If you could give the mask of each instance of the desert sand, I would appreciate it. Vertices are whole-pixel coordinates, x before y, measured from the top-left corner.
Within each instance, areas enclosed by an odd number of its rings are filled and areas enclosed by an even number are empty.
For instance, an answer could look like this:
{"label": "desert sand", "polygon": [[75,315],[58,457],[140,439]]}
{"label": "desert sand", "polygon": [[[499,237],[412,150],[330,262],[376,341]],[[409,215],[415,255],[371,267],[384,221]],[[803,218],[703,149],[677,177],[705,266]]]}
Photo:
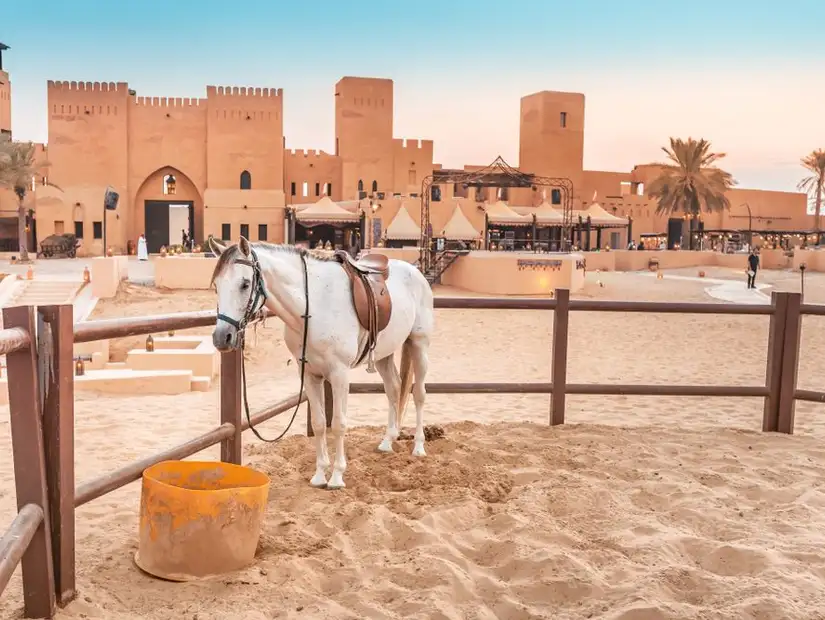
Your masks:
{"label": "desert sand", "polygon": [[[398,442],[394,456],[375,453],[387,416],[384,396],[350,396],[347,489],[334,493],[309,488],[315,453],[304,433],[304,407],[286,441],[266,446],[245,433],[245,462],[273,477],[269,505],[256,564],[239,573],[197,583],[173,584],[150,578],[134,567],[140,485],[133,484],[84,506],[77,513],[78,599],[57,615],[61,619],[433,618],[786,619],[822,619],[825,596],[825,412],[820,406],[798,402],[795,436],[760,434],[762,400],[652,397],[569,397],[566,426],[548,427],[548,396],[429,396],[425,422],[442,426],[446,437],[428,443],[426,460],[411,459],[409,442]],[[760,384],[764,381],[768,317],[582,313],[571,316],[568,378],[572,382]],[[76,455],[78,483],[209,430],[218,421],[218,386],[208,392],[166,397],[76,395]],[[548,381],[552,314],[538,311],[438,310],[429,380]],[[270,320],[248,352],[249,397],[253,410],[297,391],[297,373],[281,340],[281,325]],[[579,298],[714,301],[701,281],[657,279],[633,273],[590,273]],[[167,292],[127,285],[116,299],[98,304],[94,318],[214,308],[213,292]],[[805,318],[799,387],[824,389],[825,325],[818,316]],[[7,407],[0,411],[0,522],[7,525],[16,511]],[[21,618],[20,570],[0,601],[0,618]],[[766,271],[759,276],[775,290],[798,290],[799,274]],[[806,302],[825,303],[825,275],[807,274]],[[114,359],[144,340],[136,337],[111,343]],[[270,436],[279,433],[289,418],[281,415],[259,428]],[[708,277],[742,278],[730,270],[706,269]],[[359,369],[353,381],[377,380]],[[218,458],[217,447],[196,458]]]}

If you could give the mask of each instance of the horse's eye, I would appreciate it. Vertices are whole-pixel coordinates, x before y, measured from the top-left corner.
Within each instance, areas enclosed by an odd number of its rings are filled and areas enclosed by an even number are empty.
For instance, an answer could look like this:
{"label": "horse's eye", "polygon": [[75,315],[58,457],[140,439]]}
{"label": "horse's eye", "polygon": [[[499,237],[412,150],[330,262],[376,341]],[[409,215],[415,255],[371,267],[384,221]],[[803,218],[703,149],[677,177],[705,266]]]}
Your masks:
{"label": "horse's eye", "polygon": [[244,291],[248,290],[250,286],[250,283],[247,281],[243,281],[241,285],[241,290]]}

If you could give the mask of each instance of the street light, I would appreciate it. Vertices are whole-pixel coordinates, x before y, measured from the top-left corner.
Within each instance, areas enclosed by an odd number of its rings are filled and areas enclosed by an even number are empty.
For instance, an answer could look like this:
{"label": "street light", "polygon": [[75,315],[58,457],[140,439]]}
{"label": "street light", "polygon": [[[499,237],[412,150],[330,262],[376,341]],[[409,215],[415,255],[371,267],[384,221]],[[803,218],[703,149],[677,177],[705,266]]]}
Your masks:
{"label": "street light", "polygon": [[746,202],[739,205],[743,206],[747,209],[748,215],[748,243],[751,248],[753,246],[752,239],[753,234],[752,229],[752,213],[749,204]]}

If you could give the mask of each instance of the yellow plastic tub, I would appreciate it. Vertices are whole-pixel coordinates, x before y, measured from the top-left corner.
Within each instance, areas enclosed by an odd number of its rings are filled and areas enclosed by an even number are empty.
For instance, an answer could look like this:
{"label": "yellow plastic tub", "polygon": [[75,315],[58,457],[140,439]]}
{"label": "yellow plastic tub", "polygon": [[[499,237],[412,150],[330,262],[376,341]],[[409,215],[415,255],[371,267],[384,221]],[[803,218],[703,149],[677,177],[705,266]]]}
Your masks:
{"label": "yellow plastic tub", "polygon": [[240,569],[253,563],[260,534],[262,520],[267,501],[270,481],[267,475],[252,469],[222,462],[166,461],[145,469],[142,480],[139,545],[134,561],[140,568],[151,575],[173,581],[189,581]]}

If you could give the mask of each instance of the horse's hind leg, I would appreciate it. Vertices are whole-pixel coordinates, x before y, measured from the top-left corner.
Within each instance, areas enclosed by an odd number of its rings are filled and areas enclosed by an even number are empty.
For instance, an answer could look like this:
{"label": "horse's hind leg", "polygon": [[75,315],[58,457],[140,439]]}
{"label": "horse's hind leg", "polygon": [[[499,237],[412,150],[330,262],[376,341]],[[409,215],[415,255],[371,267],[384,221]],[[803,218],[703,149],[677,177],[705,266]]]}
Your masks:
{"label": "horse's hind leg", "polygon": [[401,380],[400,376],[394,361],[394,356],[391,355],[375,362],[375,366],[383,381],[387,398],[389,403],[388,421],[386,433],[378,448],[379,451],[389,453],[393,452],[393,442],[398,438],[400,430],[396,425],[396,421],[397,417],[396,412],[400,388]]}
{"label": "horse's hind leg", "polygon": [[326,418],[324,402],[323,378],[306,374],[305,379],[305,389],[311,412],[311,421],[316,447],[316,471],[310,482],[312,487],[327,487],[327,477],[326,472],[330,464],[326,441]]}
{"label": "horse's hind leg", "polygon": [[429,338],[419,334],[411,339],[412,349],[412,361],[414,373],[413,398],[416,410],[416,428],[414,438],[413,456],[425,456],[424,411],[424,406],[426,398],[426,390],[425,381],[428,369],[428,358]]}

